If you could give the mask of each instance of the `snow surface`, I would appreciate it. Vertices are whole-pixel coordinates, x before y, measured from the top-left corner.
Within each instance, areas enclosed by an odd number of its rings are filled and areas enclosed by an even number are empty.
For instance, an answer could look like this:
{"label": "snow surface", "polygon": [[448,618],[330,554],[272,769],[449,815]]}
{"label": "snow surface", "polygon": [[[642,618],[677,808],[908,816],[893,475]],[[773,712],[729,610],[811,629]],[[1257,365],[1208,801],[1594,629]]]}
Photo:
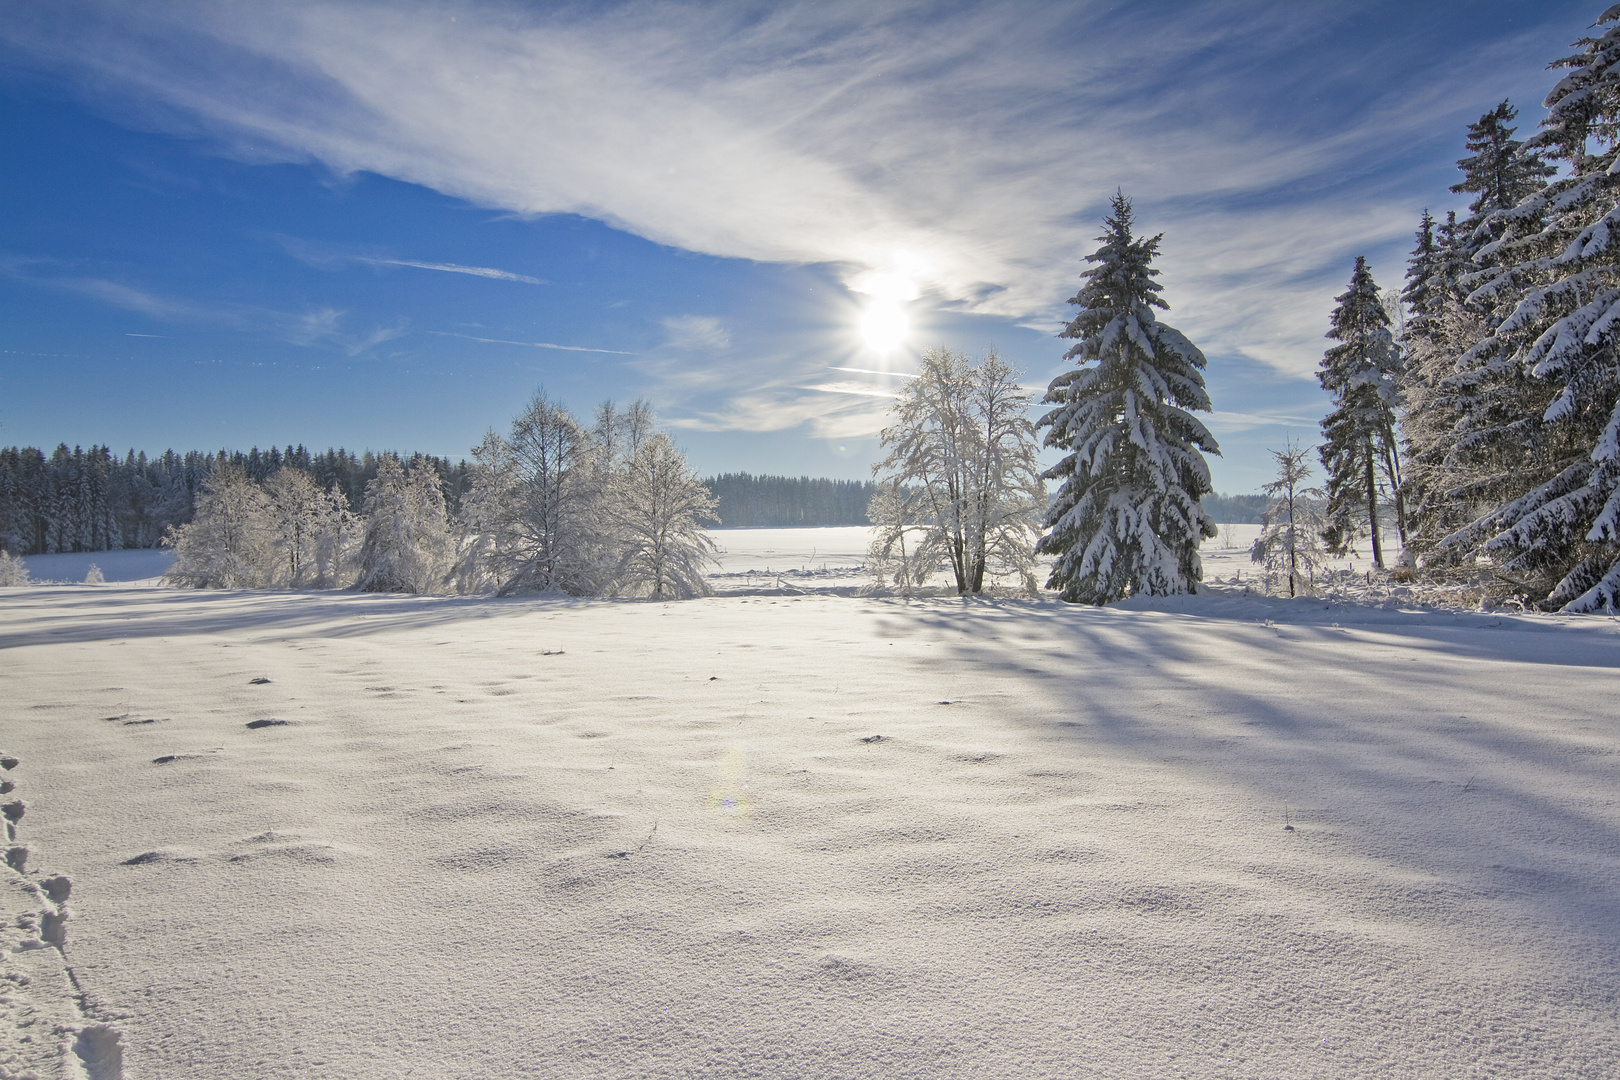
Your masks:
{"label": "snow surface", "polygon": [[186,591],[108,585],[11,589],[0,595],[0,751],[17,759],[0,803],[22,799],[0,968],[0,1077],[796,1077],[1588,1077],[1613,1075],[1620,1053],[1620,726],[1613,704],[1620,626],[1615,619],[1428,611],[1246,596],[1237,587],[1095,610],[1051,602],[735,595],[673,604]]}

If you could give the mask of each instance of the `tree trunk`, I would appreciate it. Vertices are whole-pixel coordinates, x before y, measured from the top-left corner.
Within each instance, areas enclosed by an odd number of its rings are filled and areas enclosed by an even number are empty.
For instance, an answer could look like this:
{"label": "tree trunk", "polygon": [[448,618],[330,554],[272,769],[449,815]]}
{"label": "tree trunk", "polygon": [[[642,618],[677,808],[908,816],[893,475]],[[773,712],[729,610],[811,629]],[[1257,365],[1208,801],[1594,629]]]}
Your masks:
{"label": "tree trunk", "polygon": [[1378,520],[1376,480],[1373,448],[1369,437],[1365,450],[1365,479],[1367,502],[1374,563],[1377,568],[1384,569]]}

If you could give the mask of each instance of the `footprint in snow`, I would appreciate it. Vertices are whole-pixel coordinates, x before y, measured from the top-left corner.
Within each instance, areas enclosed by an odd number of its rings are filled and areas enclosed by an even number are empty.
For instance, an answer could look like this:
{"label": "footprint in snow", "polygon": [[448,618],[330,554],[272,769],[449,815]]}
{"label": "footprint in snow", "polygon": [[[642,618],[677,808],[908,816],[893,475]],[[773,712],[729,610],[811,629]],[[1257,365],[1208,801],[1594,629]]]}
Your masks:
{"label": "footprint in snow", "polygon": [[64,903],[69,899],[72,889],[72,881],[65,875],[56,875],[40,881],[40,885],[52,903],[60,905]]}
{"label": "footprint in snow", "polygon": [[262,685],[269,684],[273,681],[266,677],[256,677],[249,680],[249,685]]}
{"label": "footprint in snow", "polygon": [[124,1046],[122,1034],[107,1024],[89,1024],[81,1029],[72,1047],[74,1055],[79,1058],[85,1075],[91,1080],[124,1080],[123,1066]]}
{"label": "footprint in snow", "polygon": [[195,759],[200,755],[190,754],[171,754],[169,755],[163,755],[152,759],[152,763],[158,765],[163,765],[179,761]]}
{"label": "footprint in snow", "polygon": [[256,730],[268,727],[281,726],[290,726],[290,722],[286,720],[271,718],[264,718],[248,722],[245,726],[249,729]]}
{"label": "footprint in snow", "polygon": [[13,781],[5,780],[7,781],[0,781],[0,795],[12,793],[16,786]]}
{"label": "footprint in snow", "polygon": [[7,755],[5,756],[0,756],[0,767],[8,771],[13,769],[20,764],[20,759]]}
{"label": "footprint in snow", "polygon": [[41,914],[40,937],[42,941],[49,945],[54,946],[60,950],[65,946],[65,924],[70,915],[64,908],[56,911],[46,911]]}
{"label": "footprint in snow", "polygon": [[30,846],[23,844],[11,847],[7,850],[5,858],[6,864],[19,874],[24,873],[27,859],[31,852]]}
{"label": "footprint in snow", "polygon": [[13,825],[19,822],[25,813],[26,807],[25,802],[19,799],[7,803],[0,807],[0,813]]}

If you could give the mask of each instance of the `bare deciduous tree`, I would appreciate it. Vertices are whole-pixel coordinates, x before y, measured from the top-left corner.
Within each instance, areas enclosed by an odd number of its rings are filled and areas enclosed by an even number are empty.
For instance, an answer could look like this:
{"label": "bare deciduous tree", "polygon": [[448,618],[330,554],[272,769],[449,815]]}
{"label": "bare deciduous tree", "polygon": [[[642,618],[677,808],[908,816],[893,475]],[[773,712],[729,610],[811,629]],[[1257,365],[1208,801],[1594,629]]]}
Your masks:
{"label": "bare deciduous tree", "polygon": [[873,470],[885,486],[869,511],[875,531],[871,557],[897,585],[921,585],[938,565],[949,565],[959,594],[982,592],[988,574],[1015,574],[1027,588],[1034,589],[1033,552],[1045,499],[1036,463],[1037,443],[1027,413],[1032,398],[1017,385],[1015,370],[993,351],[976,364],[960,353],[939,345],[924,353],[917,373],[901,391],[891,411],[892,422],[880,436],[889,453]]}

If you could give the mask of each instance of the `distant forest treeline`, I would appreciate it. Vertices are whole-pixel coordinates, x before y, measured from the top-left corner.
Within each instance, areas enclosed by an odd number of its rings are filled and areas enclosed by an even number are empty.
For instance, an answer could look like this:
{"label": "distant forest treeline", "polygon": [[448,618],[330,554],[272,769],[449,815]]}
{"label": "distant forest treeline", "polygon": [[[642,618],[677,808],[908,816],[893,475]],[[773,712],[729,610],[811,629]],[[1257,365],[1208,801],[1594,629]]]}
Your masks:
{"label": "distant forest treeline", "polygon": [[[158,547],[167,528],[192,521],[195,499],[207,477],[223,467],[235,467],[260,482],[285,466],[309,473],[323,492],[336,485],[355,513],[362,509],[367,484],[376,478],[381,457],[396,456],[407,463],[430,462],[440,476],[450,514],[458,514],[469,476],[470,463],[420,454],[356,454],[340,448],[313,454],[302,445],[267,450],[165,453],[152,458],[132,450],[120,457],[104,446],[68,448],[64,443],[48,456],[38,448],[0,448],[0,549],[22,555]],[[866,525],[872,482],[736,473],[703,480],[716,497],[722,523],[728,526]]]}
{"label": "distant forest treeline", "polygon": [[[323,491],[336,485],[356,512],[363,504],[366,484],[376,478],[380,456],[369,451],[356,455],[340,448],[313,455],[303,446],[247,452],[167,452],[153,459],[132,450],[120,458],[103,445],[84,449],[59,445],[49,457],[37,448],[0,448],[0,549],[21,555],[157,547],[168,527],[189,522],[203,481],[221,467],[234,466],[260,481],[286,466],[308,472]],[[397,455],[407,462],[429,461],[440,475],[450,507],[456,509],[467,482],[469,464],[425,455]]]}
{"label": "distant forest treeline", "polygon": [[[356,454],[340,448],[313,454],[302,445],[264,450],[177,453],[171,450],[152,458],[132,450],[120,457],[105,446],[83,448],[60,445],[48,456],[37,448],[0,448],[0,549],[22,555],[157,547],[169,526],[189,523],[202,482],[220,467],[232,466],[261,482],[283,466],[308,472],[323,491],[336,485],[356,513],[363,506],[366,484],[377,477],[379,458],[394,455],[407,463],[430,462],[439,474],[451,514],[459,513],[461,497],[467,486],[469,463],[426,455]],[[875,485],[869,481],[727,473],[702,481],[716,497],[721,524],[729,527],[864,526]],[[1266,499],[1258,495],[1210,495],[1204,501],[1205,510],[1219,523],[1258,523]]]}
{"label": "distant forest treeline", "polygon": [[1220,524],[1259,524],[1268,501],[1265,495],[1239,495],[1211,494],[1203,497],[1201,501],[1203,507],[1213,520]]}
{"label": "distant forest treeline", "polygon": [[727,473],[702,481],[717,500],[717,512],[724,526],[749,527],[837,526],[868,525],[867,508],[875,491],[874,482],[817,478]]}

